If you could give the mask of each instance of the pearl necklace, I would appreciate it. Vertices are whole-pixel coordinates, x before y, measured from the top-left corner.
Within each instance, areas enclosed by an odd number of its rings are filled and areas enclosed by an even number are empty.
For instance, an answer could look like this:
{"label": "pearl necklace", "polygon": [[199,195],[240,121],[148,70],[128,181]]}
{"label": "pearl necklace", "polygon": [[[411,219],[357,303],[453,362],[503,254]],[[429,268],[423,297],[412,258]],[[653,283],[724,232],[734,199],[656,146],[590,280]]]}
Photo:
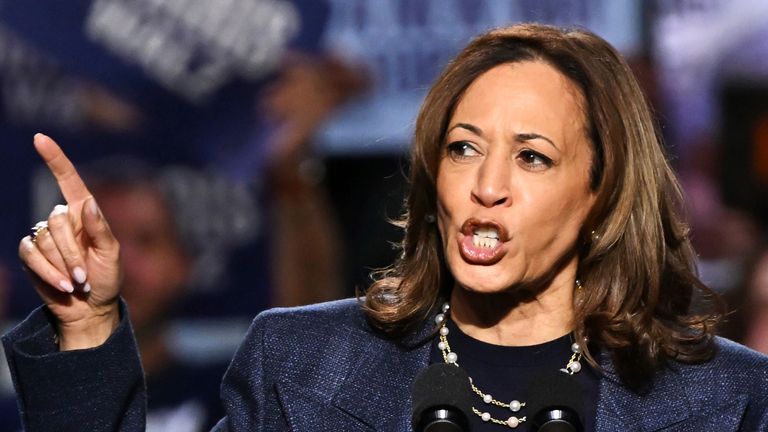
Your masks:
{"label": "pearl necklace", "polygon": [[[439,327],[439,337],[438,348],[441,352],[445,363],[454,365],[458,367],[458,354],[452,351],[447,339],[450,330],[446,327],[447,319],[447,315],[451,306],[447,302],[442,305],[441,312],[434,318]],[[513,400],[507,403],[495,399],[491,394],[485,393],[475,386],[470,376],[470,385],[473,392],[482,399],[483,402],[488,405],[495,405],[509,410],[517,414],[527,403],[516,400]],[[519,417],[514,414],[506,420],[502,420],[492,417],[488,411],[481,411],[473,406],[471,412],[480,417],[482,421],[515,428],[527,420],[526,416]],[[571,346],[572,355],[565,367],[560,369],[561,372],[571,375],[579,372],[582,367],[580,361],[582,357],[580,344],[574,342]]]}

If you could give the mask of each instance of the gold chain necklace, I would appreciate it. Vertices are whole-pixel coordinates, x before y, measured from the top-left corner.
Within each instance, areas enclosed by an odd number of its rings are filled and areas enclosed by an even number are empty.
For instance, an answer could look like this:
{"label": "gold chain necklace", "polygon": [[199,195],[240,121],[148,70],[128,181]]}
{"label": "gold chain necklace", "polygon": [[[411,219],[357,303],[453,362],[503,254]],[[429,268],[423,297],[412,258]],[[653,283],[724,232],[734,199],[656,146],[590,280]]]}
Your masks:
{"label": "gold chain necklace", "polygon": [[[442,312],[435,317],[435,321],[439,326],[439,337],[438,348],[441,352],[445,363],[459,366],[457,353],[452,351],[447,338],[450,329],[446,326],[447,320],[447,315],[451,307],[447,302],[442,305]],[[527,405],[524,401],[513,400],[507,403],[495,399],[491,394],[485,393],[476,386],[470,376],[470,383],[472,391],[487,405],[495,405],[502,408],[507,409],[514,413],[518,412]],[[527,420],[527,416],[518,417],[515,413],[505,420],[502,420],[492,417],[488,411],[482,411],[472,405],[472,412],[484,421],[511,428],[516,428]],[[574,342],[571,346],[572,355],[565,367],[559,371],[572,375],[579,372],[582,367],[580,361],[582,357],[580,344]]]}

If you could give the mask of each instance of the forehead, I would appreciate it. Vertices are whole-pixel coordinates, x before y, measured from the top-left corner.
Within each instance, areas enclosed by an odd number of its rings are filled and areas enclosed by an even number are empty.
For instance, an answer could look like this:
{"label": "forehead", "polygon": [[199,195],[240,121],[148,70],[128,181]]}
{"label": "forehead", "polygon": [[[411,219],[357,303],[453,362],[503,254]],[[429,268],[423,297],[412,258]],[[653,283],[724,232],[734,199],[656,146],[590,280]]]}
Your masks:
{"label": "forehead", "polygon": [[485,123],[486,127],[499,126],[515,129],[524,128],[545,128],[537,132],[548,132],[560,139],[575,133],[583,134],[585,124],[584,97],[575,83],[544,61],[524,61],[498,65],[483,73],[470,84],[459,100],[452,117],[452,122],[476,122]]}

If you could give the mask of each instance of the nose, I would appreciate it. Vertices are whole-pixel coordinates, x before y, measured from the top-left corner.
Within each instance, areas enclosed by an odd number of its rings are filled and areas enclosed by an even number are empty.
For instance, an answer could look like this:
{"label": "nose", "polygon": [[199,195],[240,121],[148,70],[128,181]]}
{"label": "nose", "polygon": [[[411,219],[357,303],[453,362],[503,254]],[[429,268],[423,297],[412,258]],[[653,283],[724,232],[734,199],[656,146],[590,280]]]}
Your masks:
{"label": "nose", "polygon": [[492,207],[502,205],[509,205],[511,202],[511,168],[507,159],[501,155],[489,154],[483,161],[478,168],[475,184],[472,190],[472,195],[473,201],[485,207]]}

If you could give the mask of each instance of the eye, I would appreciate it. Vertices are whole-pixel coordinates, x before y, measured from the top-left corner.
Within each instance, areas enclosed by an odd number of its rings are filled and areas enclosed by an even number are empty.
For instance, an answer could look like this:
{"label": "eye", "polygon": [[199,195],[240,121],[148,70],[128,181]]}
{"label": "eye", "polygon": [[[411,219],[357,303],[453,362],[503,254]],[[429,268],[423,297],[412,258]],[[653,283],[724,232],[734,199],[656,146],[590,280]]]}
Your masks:
{"label": "eye", "polygon": [[472,146],[469,142],[465,141],[457,141],[448,144],[446,149],[449,157],[454,160],[465,160],[473,157],[480,156],[480,154],[476,148]]}
{"label": "eye", "polygon": [[548,168],[553,165],[553,161],[549,158],[537,152],[528,149],[524,149],[518,154],[518,158],[523,165],[527,168],[534,171],[543,170]]}

